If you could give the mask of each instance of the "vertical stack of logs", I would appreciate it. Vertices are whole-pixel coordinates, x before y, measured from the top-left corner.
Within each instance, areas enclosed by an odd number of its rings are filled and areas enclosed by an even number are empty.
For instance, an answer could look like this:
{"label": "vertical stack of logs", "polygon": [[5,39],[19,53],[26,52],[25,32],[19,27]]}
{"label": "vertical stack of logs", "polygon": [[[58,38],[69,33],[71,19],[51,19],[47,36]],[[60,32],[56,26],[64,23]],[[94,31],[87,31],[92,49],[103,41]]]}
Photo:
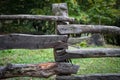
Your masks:
{"label": "vertical stack of logs", "polygon": [[[68,17],[68,8],[66,3],[59,3],[59,4],[54,4],[52,5],[52,11],[53,11],[53,13],[55,16],[62,16],[62,17],[66,17],[67,18]],[[61,45],[58,45],[54,48],[54,55],[55,55],[55,59],[57,62],[69,62],[69,60],[61,60],[61,59],[59,59],[59,56],[62,56],[65,55],[66,53],[65,53],[65,50],[68,48],[67,42],[66,43],[65,42],[62,42],[62,44]],[[56,34],[60,35],[59,32],[57,31],[57,25],[68,24],[69,22],[66,21],[58,21],[56,22],[56,30],[55,31],[56,31]],[[58,58],[57,57],[58,57]],[[59,60],[58,59],[59,59]]]}

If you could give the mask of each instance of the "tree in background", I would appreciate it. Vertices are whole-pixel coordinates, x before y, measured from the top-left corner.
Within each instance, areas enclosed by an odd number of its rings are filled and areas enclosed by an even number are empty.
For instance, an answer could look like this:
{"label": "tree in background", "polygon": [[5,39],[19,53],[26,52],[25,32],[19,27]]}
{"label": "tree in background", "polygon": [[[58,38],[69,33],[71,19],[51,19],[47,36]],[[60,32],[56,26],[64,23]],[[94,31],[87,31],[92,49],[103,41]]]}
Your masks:
{"label": "tree in background", "polygon": [[69,10],[70,16],[76,17],[76,19],[82,23],[87,24],[96,24],[109,25],[113,25],[118,17],[120,17],[120,9],[119,11],[120,7],[120,2],[117,0],[69,0],[67,1],[69,6]]}
{"label": "tree in background", "polygon": [[[112,25],[110,26],[114,25],[120,27],[120,4],[119,0],[68,0],[69,10],[70,16],[72,16],[76,18],[77,22],[77,23],[86,24],[104,25]],[[120,45],[120,36],[118,35],[110,34],[106,34],[108,35],[104,35],[108,43],[119,45]]]}

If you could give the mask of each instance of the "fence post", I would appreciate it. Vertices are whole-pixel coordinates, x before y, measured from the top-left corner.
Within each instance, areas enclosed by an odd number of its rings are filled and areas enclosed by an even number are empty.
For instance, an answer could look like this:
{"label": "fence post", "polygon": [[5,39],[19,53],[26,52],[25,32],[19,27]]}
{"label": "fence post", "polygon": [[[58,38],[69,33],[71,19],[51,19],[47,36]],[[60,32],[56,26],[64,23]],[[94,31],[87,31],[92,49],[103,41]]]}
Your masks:
{"label": "fence post", "polygon": [[[68,8],[66,3],[57,3],[59,4],[55,3],[57,4],[52,4],[52,7],[53,15],[58,16],[68,17]],[[70,62],[67,60],[61,60],[60,61],[59,56],[61,56],[65,54],[65,49],[69,48],[68,47],[67,42],[68,41],[64,42],[61,44],[60,44],[54,48],[54,53],[55,61],[60,62]],[[55,27],[55,33],[59,35],[59,32],[57,30],[57,25],[64,24],[69,24],[69,22],[65,21],[57,21]],[[60,47],[60,45],[61,45],[61,46]]]}
{"label": "fence post", "polygon": [[[68,17],[68,8],[66,3],[57,3],[59,4],[55,3],[57,4],[52,4],[52,7],[53,15],[58,16]],[[65,21],[57,21],[56,24],[56,28],[55,26],[56,32],[56,34],[59,34],[57,30],[57,25],[64,24],[69,24],[69,22]]]}

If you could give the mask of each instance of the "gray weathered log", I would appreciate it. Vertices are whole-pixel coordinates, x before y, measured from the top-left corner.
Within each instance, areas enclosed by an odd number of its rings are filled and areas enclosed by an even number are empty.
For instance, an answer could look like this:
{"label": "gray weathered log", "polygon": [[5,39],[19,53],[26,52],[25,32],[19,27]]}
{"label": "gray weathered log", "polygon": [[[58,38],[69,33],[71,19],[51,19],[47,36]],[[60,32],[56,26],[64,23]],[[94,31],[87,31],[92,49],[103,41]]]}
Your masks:
{"label": "gray weathered log", "polygon": [[68,47],[67,43],[62,43],[61,41],[61,44],[56,45],[54,48],[54,53],[55,61],[58,62],[70,62],[67,60],[62,60],[58,58],[58,57],[63,55],[67,53],[65,51]]}
{"label": "gray weathered log", "polygon": [[79,44],[84,41],[87,43],[87,46],[92,45],[99,46],[103,46],[105,43],[103,36],[99,34],[93,34],[90,36],[81,37],[71,38],[71,36],[68,40],[68,44],[74,45],[75,44],[79,43]]}
{"label": "gray weathered log", "polygon": [[[68,8],[66,3],[54,3],[56,4],[52,4],[52,10],[54,15],[57,16],[62,16],[67,18],[68,16]],[[57,24],[69,24],[69,22],[63,21],[58,21]]]}
{"label": "gray weathered log", "polygon": [[92,34],[92,35],[89,41],[88,40],[88,44],[98,46],[103,46],[105,43],[104,37],[98,33],[96,34]]}
{"label": "gray weathered log", "polygon": [[110,26],[96,25],[79,25],[73,24],[71,25],[58,25],[58,27],[57,27],[60,34],[74,34],[87,33],[106,33],[104,34],[109,33],[116,34],[120,35],[120,28],[115,26]]}
{"label": "gray weathered log", "polygon": [[65,35],[35,35],[21,34],[9,34],[7,35],[0,35],[0,49],[3,49],[1,50],[6,49],[38,49],[42,48],[40,49],[47,48],[53,48],[57,45],[63,44],[60,42],[62,42],[66,43],[67,41],[67,36]]}
{"label": "gray weathered log", "polygon": [[66,54],[63,56],[59,57],[59,59],[64,60],[65,59],[78,58],[93,58],[106,57],[120,57],[120,48],[99,48],[93,49],[89,48],[87,49],[80,49],[70,50],[66,50]]}
{"label": "gray weathered log", "polygon": [[0,79],[10,78],[15,77],[36,77],[43,78],[47,78],[53,75],[62,74],[66,75],[67,74],[76,74],[79,68],[79,66],[67,63],[42,63],[40,64],[8,64],[7,66],[1,67],[0,68]]}
{"label": "gray weathered log", "polygon": [[120,74],[119,73],[117,74],[118,73],[114,74],[110,73],[112,74],[101,74],[87,75],[73,76],[58,76],[57,75],[56,80],[120,80]]}
{"label": "gray weathered log", "polygon": [[52,4],[52,11],[55,16],[59,16],[68,17],[68,8],[66,3],[54,3],[56,4]]}
{"label": "gray weathered log", "polygon": [[19,19],[24,20],[42,20],[55,21],[68,21],[73,22],[74,20],[74,18],[65,17],[63,16],[53,16],[39,15],[27,15],[23,14],[25,15],[0,15],[0,20],[15,20]]}
{"label": "gray weathered log", "polygon": [[70,37],[68,40],[68,44],[72,44],[70,45],[80,43],[83,41],[86,41],[88,43],[89,42],[91,37],[90,36],[86,36],[84,37],[80,37],[74,38]]}
{"label": "gray weathered log", "polygon": [[[68,17],[68,8],[66,3],[56,3],[52,4],[52,9],[53,15],[58,16]],[[65,49],[69,48],[67,47],[69,46],[65,43],[61,44],[63,45],[57,45],[54,49],[54,53],[55,61],[58,62],[69,62],[69,60],[61,60],[60,58],[60,60],[56,57],[58,57],[65,54]],[[59,34],[57,30],[57,25],[62,24],[67,24],[70,22],[66,21],[58,21],[56,22],[55,33],[58,34]],[[59,51],[60,51],[60,52],[59,53]]]}

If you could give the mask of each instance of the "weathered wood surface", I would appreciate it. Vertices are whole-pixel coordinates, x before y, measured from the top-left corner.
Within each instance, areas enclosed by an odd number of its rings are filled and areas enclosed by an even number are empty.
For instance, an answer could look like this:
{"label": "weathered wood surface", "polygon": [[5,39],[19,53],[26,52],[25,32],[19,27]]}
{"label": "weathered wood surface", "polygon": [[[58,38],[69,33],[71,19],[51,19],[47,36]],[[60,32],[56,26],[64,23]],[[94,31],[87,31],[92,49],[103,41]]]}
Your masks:
{"label": "weathered wood surface", "polygon": [[63,43],[67,42],[67,36],[65,35],[35,35],[21,34],[9,34],[7,35],[0,35],[0,49],[3,49],[1,50],[6,49],[14,49],[12,48],[17,49],[38,49],[42,48],[40,49],[47,48],[53,48],[57,45],[63,44],[60,42],[65,42]]}
{"label": "weathered wood surface", "polygon": [[58,32],[61,34],[74,34],[87,33],[108,33],[119,34],[120,36],[120,28],[115,26],[110,26],[96,25],[79,25],[73,24],[71,25],[58,25],[57,29],[58,27]]}
{"label": "weathered wood surface", "polygon": [[59,57],[59,59],[64,60],[65,59],[78,58],[93,58],[106,57],[120,57],[120,48],[99,48],[93,49],[89,48],[87,49],[80,49],[70,50],[66,50],[66,54],[63,56]]}
{"label": "weathered wood surface", "polygon": [[57,75],[56,80],[120,80],[120,73],[116,74],[101,74],[87,75],[73,76],[58,76]]}
{"label": "weathered wood surface", "polygon": [[[59,16],[68,17],[68,8],[66,3],[54,3],[56,4],[52,4],[52,9],[53,13],[55,16]],[[69,24],[69,22],[65,21],[57,21],[57,24]]]}
{"label": "weathered wood surface", "polygon": [[59,59],[58,57],[63,55],[66,54],[65,50],[68,49],[68,44],[63,42],[61,42],[61,45],[59,44],[54,47],[54,53],[55,61],[58,62],[69,62],[69,60],[68,59],[64,60]]}
{"label": "weathered wood surface", "polygon": [[103,36],[98,33],[99,34],[93,34],[90,36],[78,37],[72,38],[71,36],[68,40],[68,44],[75,45],[73,44],[78,44],[79,42],[79,44],[84,41],[85,42],[87,43],[87,46],[93,45],[98,46],[103,46],[105,44],[105,40],[104,40]]}
{"label": "weathered wood surface", "polygon": [[54,3],[56,4],[52,4],[52,11],[55,16],[59,16],[68,17],[68,8],[66,3]]}
{"label": "weathered wood surface", "polygon": [[7,66],[1,67],[0,68],[0,79],[10,78],[15,77],[36,77],[43,78],[47,78],[53,75],[60,74],[65,74],[63,75],[70,74],[76,74],[78,70],[79,66],[67,63],[43,63],[39,64],[8,64]]}
{"label": "weathered wood surface", "polygon": [[42,20],[55,21],[68,21],[73,22],[74,20],[74,18],[72,18],[61,16],[53,16],[39,15],[0,15],[0,20],[15,20],[19,19],[24,20]]}
{"label": "weathered wood surface", "polygon": [[71,38],[73,37],[68,38],[68,42],[67,40],[68,44],[72,44],[70,45],[80,43],[83,41],[86,41],[88,43],[90,41],[91,37],[89,36],[84,36],[86,37],[81,37]]}
{"label": "weathered wood surface", "polygon": [[[52,4],[52,9],[53,15],[58,16],[68,17],[68,8],[66,3],[56,3]],[[56,58],[65,54],[65,49],[69,48],[67,47],[69,46],[65,43],[61,44],[63,45],[57,45],[54,49],[54,53],[55,61],[58,62],[69,62],[69,60],[68,59],[64,60],[63,60]],[[59,34],[57,30],[57,25],[62,24],[67,24],[70,22],[66,21],[56,21],[55,24],[56,24],[55,29],[55,33],[58,34]],[[60,51],[60,52],[59,53],[59,51]]]}

